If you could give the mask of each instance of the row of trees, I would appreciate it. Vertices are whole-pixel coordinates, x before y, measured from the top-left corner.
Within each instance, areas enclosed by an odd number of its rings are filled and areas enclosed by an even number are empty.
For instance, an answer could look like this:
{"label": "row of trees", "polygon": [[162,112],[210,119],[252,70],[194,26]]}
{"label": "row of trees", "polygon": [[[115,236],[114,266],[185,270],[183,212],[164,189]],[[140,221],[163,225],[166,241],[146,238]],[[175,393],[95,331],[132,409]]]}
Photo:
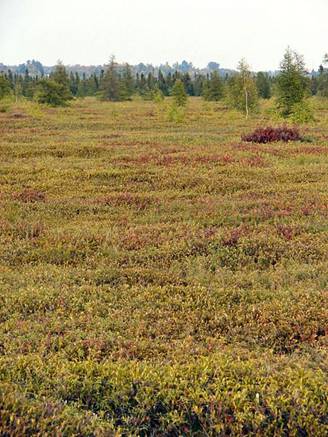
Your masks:
{"label": "row of trees", "polygon": [[[291,117],[296,121],[308,121],[313,117],[309,106],[305,100],[313,93],[314,87],[317,94],[323,97],[328,97],[328,70],[321,65],[319,69],[319,74],[314,85],[314,77],[310,79],[306,73],[304,60],[302,56],[288,48],[281,63],[279,74],[273,79],[264,73],[253,74],[245,60],[241,60],[238,66],[238,73],[233,75],[227,79],[225,84],[217,73],[213,73],[211,77],[205,81],[203,88],[203,97],[207,100],[219,100],[225,96],[230,106],[235,108],[244,112],[247,118],[250,112],[257,109],[259,97],[266,99],[270,98],[273,90],[276,98],[276,107],[280,115],[285,118]],[[328,66],[328,55],[326,55],[323,63]]]}
{"label": "row of trees", "polygon": [[106,69],[101,71],[99,75],[93,74],[88,77],[72,73],[68,74],[62,63],[58,63],[53,73],[48,77],[31,77],[27,71],[22,75],[9,73],[0,75],[0,99],[6,95],[14,95],[16,99],[22,96],[53,106],[64,105],[72,98],[77,97],[96,96],[104,100],[115,101],[130,100],[136,93],[146,99],[160,99],[166,96],[173,96],[178,106],[184,105],[188,96],[200,96],[209,101],[216,101],[226,98],[231,106],[248,114],[257,108],[259,97],[269,99],[274,93],[279,111],[284,117],[289,117],[298,106],[298,111],[307,96],[317,94],[323,97],[328,97],[328,69],[324,67],[328,62],[327,55],[317,75],[311,78],[306,74],[303,57],[288,48],[280,67],[280,73],[274,77],[262,72],[253,74],[244,59],[238,64],[238,73],[223,77],[216,71],[204,76],[199,74],[192,77],[187,73],[176,72],[165,76],[159,71],[157,77],[150,73],[146,76],[142,74],[133,75],[131,67],[127,64],[123,67],[118,65],[113,56]]}

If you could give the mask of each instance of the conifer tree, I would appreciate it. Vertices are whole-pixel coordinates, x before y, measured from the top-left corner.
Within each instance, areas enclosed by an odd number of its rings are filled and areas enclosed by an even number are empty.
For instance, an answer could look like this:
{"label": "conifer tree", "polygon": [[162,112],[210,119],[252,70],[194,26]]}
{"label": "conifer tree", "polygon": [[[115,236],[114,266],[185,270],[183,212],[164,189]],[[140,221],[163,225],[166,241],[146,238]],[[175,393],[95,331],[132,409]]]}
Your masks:
{"label": "conifer tree", "polygon": [[67,72],[65,67],[61,61],[58,61],[57,66],[56,64],[55,69],[51,76],[51,79],[59,85],[60,92],[62,101],[65,102],[72,99],[72,93],[71,95],[69,76]]}
{"label": "conifer tree", "polygon": [[78,75],[74,75],[73,72],[70,72],[69,82],[70,84],[70,90],[73,96],[77,96],[78,90],[79,81],[79,77]]}
{"label": "conifer tree", "polygon": [[63,97],[62,92],[62,88],[60,84],[52,79],[43,79],[38,83],[38,88],[36,94],[36,99],[39,103],[46,104],[52,106],[64,106],[67,104],[67,100]]}
{"label": "conifer tree", "polygon": [[187,95],[185,90],[184,85],[181,79],[177,79],[173,87],[172,92],[173,99],[176,106],[185,106],[187,102]]}
{"label": "conifer tree", "polygon": [[192,96],[194,95],[194,90],[192,81],[189,73],[187,72],[188,73],[184,73],[181,79],[184,85],[185,90],[187,94],[187,95]]}
{"label": "conifer tree", "polygon": [[[321,97],[328,98],[328,69],[324,68],[322,64],[319,69],[319,74],[317,87],[318,95]],[[328,66],[328,54],[326,54],[323,61],[323,64]]]}
{"label": "conifer tree", "polygon": [[134,92],[134,81],[132,73],[131,68],[128,64],[126,64],[123,71],[122,76],[119,81],[120,82],[119,91],[119,100],[131,100],[132,97]]}
{"label": "conifer tree", "polygon": [[10,83],[8,79],[4,76],[6,75],[1,74],[0,77],[0,99],[4,98],[5,96],[10,95],[11,91]]}
{"label": "conifer tree", "polygon": [[258,93],[259,96],[264,99],[270,99],[271,95],[271,86],[270,79],[268,74],[263,72],[258,72],[256,76],[256,85]]}
{"label": "conifer tree", "polygon": [[138,89],[139,93],[141,96],[145,96],[147,92],[147,81],[145,76],[144,73],[141,73],[139,81]]}
{"label": "conifer tree", "polygon": [[165,97],[166,96],[170,93],[169,92],[166,80],[161,70],[159,70],[158,77],[158,85],[159,89],[162,93]]}
{"label": "conifer tree", "polygon": [[203,86],[202,95],[205,100],[210,101],[216,101],[221,100],[224,94],[224,89],[223,82],[219,75],[220,74],[216,71],[215,71],[211,74],[210,78],[205,81]]}
{"label": "conifer tree", "polygon": [[117,64],[114,56],[112,56],[104,74],[101,85],[101,97],[103,100],[116,101],[120,101],[120,84],[119,75],[117,69]]}
{"label": "conifer tree", "polygon": [[13,90],[15,86],[14,82],[14,78],[11,70],[9,68],[7,78],[9,82],[11,89]]}
{"label": "conifer tree", "polygon": [[35,91],[33,88],[32,79],[30,75],[29,74],[29,70],[26,68],[25,70],[22,87],[22,92],[25,97],[32,99]]}
{"label": "conifer tree", "polygon": [[204,76],[200,74],[196,74],[193,81],[194,95],[197,96],[203,95],[203,88],[205,84],[207,82],[204,78]]}
{"label": "conifer tree", "polygon": [[78,89],[77,94],[78,96],[83,98],[87,96],[88,94],[88,88],[86,74],[87,73],[83,72],[82,77],[79,82],[78,85]]}
{"label": "conifer tree", "polygon": [[51,75],[49,79],[44,78],[39,81],[36,81],[37,85],[35,88],[37,89],[36,94],[36,100],[40,103],[47,104],[53,106],[63,106],[67,105],[67,102],[72,99],[69,76],[64,66],[61,61],[58,61],[54,71]]}
{"label": "conifer tree", "polygon": [[305,64],[302,56],[288,48],[285,53],[280,66],[280,72],[277,78],[276,84],[277,94],[277,107],[280,113],[284,117],[288,117],[292,115],[294,110],[295,105],[299,105],[303,103],[306,96],[306,90],[308,86],[308,82],[305,75]]}

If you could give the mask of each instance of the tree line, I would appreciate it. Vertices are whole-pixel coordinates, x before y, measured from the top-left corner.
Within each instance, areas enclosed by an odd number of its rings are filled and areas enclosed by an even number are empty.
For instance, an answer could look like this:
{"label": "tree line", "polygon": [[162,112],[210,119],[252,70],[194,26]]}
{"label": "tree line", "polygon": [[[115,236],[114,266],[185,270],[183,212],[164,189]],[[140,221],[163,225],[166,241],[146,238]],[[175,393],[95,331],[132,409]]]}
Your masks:
{"label": "tree line", "polygon": [[134,95],[138,95],[147,100],[160,100],[167,96],[173,96],[177,106],[184,106],[189,96],[201,96],[207,101],[218,101],[225,98],[230,106],[244,112],[246,116],[257,109],[259,98],[268,99],[275,95],[278,109],[283,117],[288,117],[295,112],[307,113],[306,96],[317,95],[328,98],[328,55],[324,56],[323,64],[319,66],[318,74],[310,76],[306,73],[303,57],[288,48],[281,63],[279,74],[274,76],[264,72],[252,73],[245,60],[240,61],[237,73],[221,76],[217,70],[207,74],[197,74],[192,75],[178,71],[164,75],[160,69],[157,75],[140,73],[134,74],[132,68],[128,64],[118,65],[113,56],[105,69],[98,74],[94,73],[89,76],[69,73],[61,62],[57,64],[53,72],[48,76],[31,76],[27,68],[23,74],[14,74],[10,71],[0,74],[0,99],[6,96],[12,96],[17,100],[22,97],[53,106],[59,106],[67,104],[71,99],[80,97],[95,96],[101,99],[111,101],[127,101],[132,99]]}

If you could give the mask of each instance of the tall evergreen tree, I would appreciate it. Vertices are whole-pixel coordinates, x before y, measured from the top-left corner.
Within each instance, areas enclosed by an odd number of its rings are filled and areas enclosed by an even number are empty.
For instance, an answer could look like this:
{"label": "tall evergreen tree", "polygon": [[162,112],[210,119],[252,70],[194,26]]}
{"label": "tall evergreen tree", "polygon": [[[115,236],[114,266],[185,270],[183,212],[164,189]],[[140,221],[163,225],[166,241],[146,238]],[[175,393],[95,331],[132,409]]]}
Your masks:
{"label": "tall evergreen tree", "polygon": [[61,61],[58,61],[57,66],[56,64],[55,69],[51,76],[51,79],[59,85],[60,89],[61,96],[63,101],[67,101],[71,99],[72,99],[72,94],[70,88],[70,83],[69,76],[67,72],[65,67]]}
{"label": "tall evergreen tree", "polygon": [[220,74],[216,71],[215,71],[211,73],[210,78],[206,79],[203,85],[202,95],[205,100],[210,101],[216,101],[221,100],[224,94],[224,87],[223,82],[219,75]]}
{"label": "tall evergreen tree", "polygon": [[101,97],[103,100],[116,101],[120,101],[120,84],[119,75],[117,69],[117,64],[114,56],[112,56],[104,74],[101,84]]}
{"label": "tall evergreen tree", "polygon": [[69,81],[69,76],[64,65],[63,65],[62,61],[58,60],[53,72],[52,72],[50,76],[52,80],[56,81],[58,84],[67,85],[68,85]]}
{"label": "tall evergreen tree", "polygon": [[147,84],[147,80],[144,73],[141,73],[140,76],[138,87],[138,91],[140,95],[144,97],[147,93],[148,89]]}
{"label": "tall evergreen tree", "polygon": [[[323,65],[322,64],[319,68],[319,73],[317,90],[320,97],[328,98],[328,69],[325,69]],[[326,54],[323,61],[323,64],[328,66],[328,54]]]}
{"label": "tall evergreen tree", "polygon": [[62,62],[58,61],[54,71],[51,75],[49,79],[45,79],[45,78],[38,82],[37,89],[36,98],[39,103],[47,104],[53,106],[63,106],[67,105],[67,102],[72,99],[69,76]]}
{"label": "tall evergreen tree", "polygon": [[186,92],[189,96],[193,96],[194,94],[194,89],[193,85],[192,80],[189,73],[187,72],[183,74],[181,79],[184,85],[185,90]]}
{"label": "tall evergreen tree", "polygon": [[52,79],[42,79],[38,84],[36,95],[36,99],[39,103],[46,104],[52,106],[65,106],[67,103],[67,99],[63,96],[62,92],[62,88],[60,84]]}
{"label": "tall evergreen tree", "polygon": [[77,96],[79,83],[79,76],[74,74],[73,72],[70,72],[69,81],[70,86],[70,90],[73,96]]}
{"label": "tall evergreen tree", "polygon": [[270,78],[268,74],[263,72],[258,72],[256,76],[256,85],[258,93],[259,96],[264,99],[270,99],[271,97],[271,85]]}
{"label": "tall evergreen tree", "polygon": [[159,90],[164,94],[162,95],[167,96],[169,95],[169,91],[166,80],[161,70],[159,70],[158,77],[158,84]]}
{"label": "tall evergreen tree", "polygon": [[35,90],[33,87],[33,83],[32,78],[29,74],[29,70],[26,68],[25,70],[22,87],[22,92],[25,97],[32,99],[34,94]]}
{"label": "tall evergreen tree", "polygon": [[122,75],[119,81],[120,82],[119,91],[119,100],[131,100],[132,97],[134,92],[134,79],[132,73],[131,67],[127,64],[126,64],[123,71]]}
{"label": "tall evergreen tree", "polygon": [[318,79],[317,75],[313,74],[312,75],[310,81],[310,87],[311,95],[313,96],[317,95],[318,91],[319,80]]}
{"label": "tall evergreen tree", "polygon": [[289,117],[293,112],[295,105],[300,104],[304,101],[306,94],[306,90],[308,86],[308,82],[305,75],[305,64],[302,56],[288,48],[285,53],[280,66],[280,72],[277,78],[276,84],[277,94],[277,106],[279,111],[283,117]]}
{"label": "tall evergreen tree", "polygon": [[10,95],[11,91],[11,88],[9,80],[2,74],[0,74],[0,99],[4,98],[5,96]]}
{"label": "tall evergreen tree", "polygon": [[199,96],[203,95],[203,88],[205,84],[206,80],[205,80],[203,75],[199,74],[196,74],[194,77],[193,83],[194,93],[195,96]]}

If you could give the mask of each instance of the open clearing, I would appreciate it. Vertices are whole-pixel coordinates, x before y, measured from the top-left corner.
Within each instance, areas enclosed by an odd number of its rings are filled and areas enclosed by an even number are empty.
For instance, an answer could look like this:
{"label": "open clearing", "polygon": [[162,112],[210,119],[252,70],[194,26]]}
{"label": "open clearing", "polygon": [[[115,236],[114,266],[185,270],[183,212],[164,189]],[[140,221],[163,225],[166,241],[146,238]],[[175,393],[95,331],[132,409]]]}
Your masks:
{"label": "open clearing", "polygon": [[276,435],[323,436],[328,434],[328,342],[328,104],[315,100],[317,122],[302,129],[304,142],[259,145],[241,142],[240,137],[257,126],[272,124],[266,116],[255,116],[249,121],[220,104],[205,103],[195,97],[189,101],[185,120],[178,124],[168,121],[166,105],[149,102],[104,103],[91,99],[79,100],[64,109],[41,109],[31,103],[22,103],[0,115],[0,247],[0,421],[4,435],[121,435]]}

